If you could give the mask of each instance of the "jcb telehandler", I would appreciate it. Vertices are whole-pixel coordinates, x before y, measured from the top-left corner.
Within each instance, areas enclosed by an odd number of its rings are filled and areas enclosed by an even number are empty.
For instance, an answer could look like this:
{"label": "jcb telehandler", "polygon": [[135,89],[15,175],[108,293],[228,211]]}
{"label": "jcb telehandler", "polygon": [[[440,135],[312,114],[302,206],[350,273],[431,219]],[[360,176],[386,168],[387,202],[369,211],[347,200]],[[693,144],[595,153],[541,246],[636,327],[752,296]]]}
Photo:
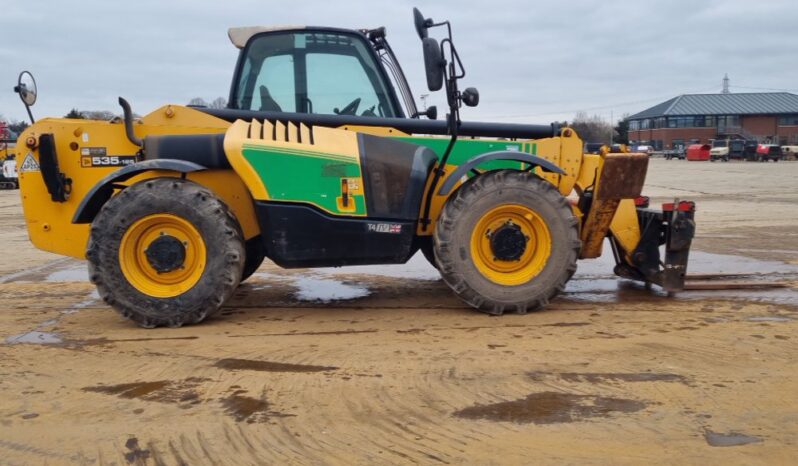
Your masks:
{"label": "jcb telehandler", "polygon": [[[105,302],[143,327],[176,326],[200,322],[219,308],[266,257],[285,268],[404,263],[420,249],[459,297],[475,308],[492,314],[523,313],[543,307],[562,290],[575,271],[577,259],[600,257],[604,240],[609,237],[618,275],[676,291],[682,289],[694,226],[692,202],[674,202],[658,212],[640,204],[648,156],[631,153],[582,154],[583,143],[573,129],[561,126],[464,122],[460,117],[460,107],[478,105],[478,91],[458,88],[465,71],[452,39],[450,22],[435,23],[414,10],[416,30],[422,41],[428,89],[445,91],[449,108],[445,121],[436,120],[436,108],[420,112],[382,28],[356,31],[332,28],[233,28],[228,35],[240,52],[226,109],[166,105],[137,120],[125,99],[119,99],[125,118],[109,122],[47,118],[34,123],[18,139],[22,201],[31,241],[41,249],[88,260],[90,277]],[[36,97],[35,81],[24,72],[16,89],[29,110]],[[440,27],[447,31],[440,44],[428,31]]]}

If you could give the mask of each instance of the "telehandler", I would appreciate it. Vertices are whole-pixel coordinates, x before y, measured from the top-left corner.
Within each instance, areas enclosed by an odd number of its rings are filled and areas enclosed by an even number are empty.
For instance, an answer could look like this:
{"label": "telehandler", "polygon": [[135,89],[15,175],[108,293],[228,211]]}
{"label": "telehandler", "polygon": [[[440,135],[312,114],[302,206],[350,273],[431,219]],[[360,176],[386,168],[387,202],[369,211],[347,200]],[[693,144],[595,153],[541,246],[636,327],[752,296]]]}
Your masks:
{"label": "telehandler", "polygon": [[[437,108],[419,111],[401,68],[386,38],[385,29],[351,30],[324,27],[232,28],[228,35],[240,52],[226,109],[166,105],[141,118],[134,118],[129,104],[120,97],[124,117],[110,122],[47,118],[34,123],[19,138],[18,158],[22,201],[31,242],[41,249],[87,260],[91,278],[101,297],[121,314],[144,327],[196,324],[215,312],[266,257],[284,268],[329,267],[363,264],[402,264],[420,250],[439,271],[445,282],[466,303],[489,314],[524,313],[541,308],[562,291],[576,270],[577,259],[598,258],[607,237],[621,277],[659,285],[669,292],[682,289],[694,228],[694,204],[679,201],[649,210],[641,194],[648,163],[647,155],[632,153],[583,154],[583,144],[574,130],[565,126],[466,122],[459,117],[462,105],[477,106],[480,94],[473,88],[459,89],[466,72],[453,42],[450,22],[434,22],[414,9],[415,27],[421,41],[429,91],[444,89],[449,107],[445,120],[437,120]],[[36,98],[36,86],[31,75],[23,71],[16,89],[29,111]],[[446,31],[440,43],[428,33],[437,27]]]}

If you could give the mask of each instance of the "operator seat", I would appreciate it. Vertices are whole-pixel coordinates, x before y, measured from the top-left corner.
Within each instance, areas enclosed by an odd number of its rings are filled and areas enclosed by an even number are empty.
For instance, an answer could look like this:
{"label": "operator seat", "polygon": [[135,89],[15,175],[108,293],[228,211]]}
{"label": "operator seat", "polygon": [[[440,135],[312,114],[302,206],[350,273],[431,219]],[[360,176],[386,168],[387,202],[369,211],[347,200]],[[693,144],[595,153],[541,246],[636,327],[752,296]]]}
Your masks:
{"label": "operator seat", "polygon": [[265,85],[261,85],[259,89],[260,93],[261,101],[260,111],[265,111],[282,112],[282,110],[278,103],[272,98],[268,89]]}

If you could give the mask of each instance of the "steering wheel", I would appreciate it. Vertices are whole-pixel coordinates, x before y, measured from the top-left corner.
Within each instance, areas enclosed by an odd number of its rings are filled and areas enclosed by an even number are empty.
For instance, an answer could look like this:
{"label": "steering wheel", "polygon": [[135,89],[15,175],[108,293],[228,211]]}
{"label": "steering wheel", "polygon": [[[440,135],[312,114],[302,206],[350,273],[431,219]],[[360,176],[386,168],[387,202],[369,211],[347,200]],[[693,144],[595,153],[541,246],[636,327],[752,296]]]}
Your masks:
{"label": "steering wheel", "polygon": [[344,108],[340,110],[337,107],[333,110],[335,114],[342,115],[356,115],[357,110],[361,102],[361,98],[357,98],[344,107]]}

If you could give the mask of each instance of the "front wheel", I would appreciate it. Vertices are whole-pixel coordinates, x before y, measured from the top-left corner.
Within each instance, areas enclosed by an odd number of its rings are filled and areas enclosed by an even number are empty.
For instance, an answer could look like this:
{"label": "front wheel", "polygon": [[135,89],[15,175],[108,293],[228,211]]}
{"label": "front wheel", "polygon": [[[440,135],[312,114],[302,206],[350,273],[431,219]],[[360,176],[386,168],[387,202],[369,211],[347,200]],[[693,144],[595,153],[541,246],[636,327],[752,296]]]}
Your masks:
{"label": "front wheel", "polygon": [[497,170],[477,177],[464,184],[447,202],[438,220],[434,237],[435,256],[443,279],[462,300],[481,311],[497,315],[507,312],[525,313],[543,307],[562,290],[576,269],[576,262],[581,244],[578,233],[578,223],[567,201],[552,184],[531,173],[511,170]]}
{"label": "front wheel", "polygon": [[215,312],[231,296],[241,280],[246,250],[239,224],[227,206],[209,190],[193,182],[174,178],[157,178],[139,182],[125,189],[106,203],[92,224],[87,253],[91,281],[95,284],[101,297],[123,316],[146,328],[162,326],[176,327],[199,322]]}

